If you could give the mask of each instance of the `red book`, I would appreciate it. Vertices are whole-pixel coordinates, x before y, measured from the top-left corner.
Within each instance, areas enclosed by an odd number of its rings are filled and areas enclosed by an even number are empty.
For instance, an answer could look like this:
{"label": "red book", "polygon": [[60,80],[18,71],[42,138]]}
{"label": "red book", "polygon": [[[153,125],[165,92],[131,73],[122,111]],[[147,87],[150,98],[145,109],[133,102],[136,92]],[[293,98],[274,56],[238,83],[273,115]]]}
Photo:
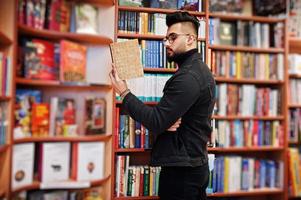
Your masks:
{"label": "red book", "polygon": [[63,82],[71,82],[82,83],[86,81],[86,54],[87,50],[86,46],[80,45],[80,44],[64,40],[62,40],[60,44],[61,45],[60,60],[60,80]]}

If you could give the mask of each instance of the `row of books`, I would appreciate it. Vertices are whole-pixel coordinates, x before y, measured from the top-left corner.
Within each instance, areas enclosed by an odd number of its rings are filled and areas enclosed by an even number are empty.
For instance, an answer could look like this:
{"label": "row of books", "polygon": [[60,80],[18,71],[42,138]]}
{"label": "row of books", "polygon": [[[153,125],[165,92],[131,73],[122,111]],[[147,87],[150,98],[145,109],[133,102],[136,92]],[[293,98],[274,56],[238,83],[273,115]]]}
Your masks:
{"label": "row of books", "polygon": [[271,146],[276,147],[283,146],[284,140],[284,131],[282,126],[279,121],[273,121],[251,120],[236,120],[232,121],[218,120],[215,123],[215,127],[211,137],[214,137],[215,145],[217,147],[226,147],[224,148],[233,147],[252,147]]}
{"label": "row of books", "polygon": [[210,178],[210,182],[206,192],[214,193],[217,192],[225,192],[246,191],[250,191],[254,189],[264,189],[269,188],[274,189],[283,187],[283,178],[284,166],[282,161],[278,161],[263,159],[252,158],[237,156],[219,156],[214,159],[213,164],[213,168],[211,165]]}
{"label": "row of books", "polygon": [[127,196],[135,197],[140,196],[158,196],[159,180],[160,173],[161,169],[160,167],[140,166],[136,166],[130,165],[130,155],[118,155],[116,159],[116,172],[115,191],[116,197]]}
{"label": "row of books", "polygon": [[11,59],[5,53],[0,51],[0,96],[7,96],[11,95],[12,83],[11,84],[12,76],[12,72],[13,74],[11,63]]}
{"label": "row of books", "polygon": [[283,80],[284,74],[284,59],[283,54],[269,54],[249,53],[237,51],[236,52],[230,51],[211,51],[211,68],[212,72],[217,76],[225,77],[238,78],[253,78],[259,80]]}
{"label": "row of books", "polygon": [[299,54],[289,54],[288,58],[289,64],[289,74],[295,74],[300,75],[301,73],[301,55]]}
{"label": "row of books", "polygon": [[[43,184],[45,184],[44,188],[47,189],[47,183],[51,183],[58,186],[60,182],[67,182],[71,179],[75,181],[83,181],[83,186],[86,180],[89,187],[89,181],[98,180],[104,178],[104,164],[105,146],[103,142],[86,142],[72,143],[72,149],[71,147],[71,143],[67,142],[48,142],[46,143],[40,143],[35,145],[34,143],[18,144],[13,146],[12,171],[11,183],[13,189],[31,184],[32,184],[34,180],[33,178],[35,173],[37,176],[39,181]],[[38,149],[38,152],[34,152]]]}
{"label": "row of books", "polygon": [[0,145],[6,144],[8,125],[7,112],[8,114],[8,107],[7,103],[3,102],[1,102],[0,105]]}
{"label": "row of books", "polygon": [[292,104],[301,104],[301,93],[299,92],[295,92],[297,91],[301,91],[301,79],[290,79],[289,82],[289,91],[290,93],[289,98],[289,102]]}
{"label": "row of books", "polygon": [[[166,20],[166,14],[155,13],[151,13],[124,11],[119,11],[118,20],[118,29],[119,33],[131,33],[148,34],[161,35],[165,35],[167,31]],[[206,32],[206,23],[204,19],[205,18],[199,18],[200,26],[198,32],[198,38],[205,38]]]}
{"label": "row of books", "polygon": [[211,18],[209,21],[209,43],[212,44],[230,45],[249,46],[259,48],[271,48],[269,47],[284,48],[284,27],[283,23],[279,23],[271,24],[255,22],[249,21],[251,22],[238,21],[234,22],[222,21],[218,18]]}
{"label": "row of books", "polygon": [[[42,92],[39,90],[17,89],[16,94],[16,104],[15,119],[14,138],[30,137],[31,136],[35,137],[46,136],[75,136],[81,134],[100,134],[105,132],[106,116],[106,103],[105,99],[98,97],[86,97],[84,101],[84,108],[80,108],[75,101],[72,97],[50,97],[49,102],[42,102]],[[77,113],[80,109],[84,109],[84,131],[79,130],[78,124],[82,124],[77,121]]]}
{"label": "row of books", "polygon": [[168,0],[170,1],[154,0],[147,1],[141,0],[119,0],[119,5],[123,6],[140,7],[163,8],[166,9],[189,10],[192,11],[200,11],[200,13],[203,9],[204,7],[203,3],[205,2],[202,0]]}
{"label": "row of books", "polygon": [[[163,95],[163,89],[166,82],[171,76],[170,74],[157,74],[145,73],[143,77],[127,80],[128,86],[129,89],[141,100],[146,102],[149,101],[159,101],[160,99]],[[117,100],[121,99],[119,98],[121,97],[117,96]]]}
{"label": "row of books", "polygon": [[254,116],[277,116],[280,112],[280,90],[267,87],[258,87],[254,85],[244,84],[243,85],[222,83],[216,86],[217,106],[217,114],[222,116],[231,115]]}
{"label": "row of books", "polygon": [[301,171],[300,153],[301,149],[299,148],[289,148],[288,155],[289,159],[288,168],[289,168],[288,173],[289,173],[288,178],[289,182],[288,184],[288,188],[290,196],[295,197],[300,197],[301,195],[301,176],[300,169]]}
{"label": "row of books", "polygon": [[289,131],[288,140],[291,142],[297,142],[301,141],[301,108],[297,108],[295,109],[290,109],[289,112]]}
{"label": "row of books", "polygon": [[[129,115],[126,115],[120,114],[118,117],[116,125],[118,128],[116,131],[117,135],[116,140],[117,138],[117,148],[131,148],[150,149],[152,146],[152,133],[147,129],[140,123],[131,118]],[[117,114],[120,113],[118,109]]]}
{"label": "row of books", "polygon": [[20,0],[18,6],[18,20],[20,23],[36,29],[46,29],[65,32],[87,33],[94,34],[98,34],[98,9],[92,5],[86,4],[73,4],[67,1],[63,0]]}
{"label": "row of books", "polygon": [[50,191],[38,190],[28,191],[26,194],[25,192],[16,194],[16,199],[21,200],[36,200],[40,199],[47,200],[71,200],[88,199],[99,200],[103,200],[102,194],[100,192],[100,188],[94,187],[93,188],[77,190],[72,191],[60,190],[54,190]]}

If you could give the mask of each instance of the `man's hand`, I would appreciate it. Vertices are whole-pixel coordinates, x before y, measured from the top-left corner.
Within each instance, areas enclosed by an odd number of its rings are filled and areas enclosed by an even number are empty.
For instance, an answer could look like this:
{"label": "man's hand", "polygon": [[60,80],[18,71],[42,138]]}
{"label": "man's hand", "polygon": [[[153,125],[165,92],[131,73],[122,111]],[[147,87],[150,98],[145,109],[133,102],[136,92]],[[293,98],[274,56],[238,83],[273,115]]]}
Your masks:
{"label": "man's hand", "polygon": [[172,132],[176,131],[179,126],[180,126],[181,122],[181,118],[179,118],[171,127],[166,130],[168,131],[172,131]]}
{"label": "man's hand", "polygon": [[112,70],[109,75],[112,82],[112,85],[115,90],[119,95],[128,89],[126,82],[126,81],[120,79],[118,75],[115,67],[113,63],[112,64]]}

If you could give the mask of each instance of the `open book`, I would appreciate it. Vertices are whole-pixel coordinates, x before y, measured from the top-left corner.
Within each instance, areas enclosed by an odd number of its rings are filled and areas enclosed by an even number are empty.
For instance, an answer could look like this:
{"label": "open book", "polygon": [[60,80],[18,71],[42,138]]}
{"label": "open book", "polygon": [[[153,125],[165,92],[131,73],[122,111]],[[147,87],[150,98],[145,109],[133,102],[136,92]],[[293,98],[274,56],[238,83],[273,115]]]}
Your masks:
{"label": "open book", "polygon": [[124,80],[140,77],[144,75],[143,71],[143,67],[140,60],[140,52],[139,48],[138,41],[136,38],[135,40],[131,40],[123,42],[114,43],[110,44],[111,51],[113,63],[114,63],[118,74],[121,79]]}

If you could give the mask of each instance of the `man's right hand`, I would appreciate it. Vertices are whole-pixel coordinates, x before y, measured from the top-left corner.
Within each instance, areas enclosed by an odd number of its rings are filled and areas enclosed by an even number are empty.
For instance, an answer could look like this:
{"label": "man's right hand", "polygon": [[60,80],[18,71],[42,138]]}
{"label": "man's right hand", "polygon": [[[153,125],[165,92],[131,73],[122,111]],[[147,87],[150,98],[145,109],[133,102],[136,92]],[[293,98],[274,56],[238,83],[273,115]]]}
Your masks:
{"label": "man's right hand", "polygon": [[176,131],[178,127],[180,127],[181,122],[181,118],[179,118],[171,127],[166,130],[168,131],[175,132]]}

